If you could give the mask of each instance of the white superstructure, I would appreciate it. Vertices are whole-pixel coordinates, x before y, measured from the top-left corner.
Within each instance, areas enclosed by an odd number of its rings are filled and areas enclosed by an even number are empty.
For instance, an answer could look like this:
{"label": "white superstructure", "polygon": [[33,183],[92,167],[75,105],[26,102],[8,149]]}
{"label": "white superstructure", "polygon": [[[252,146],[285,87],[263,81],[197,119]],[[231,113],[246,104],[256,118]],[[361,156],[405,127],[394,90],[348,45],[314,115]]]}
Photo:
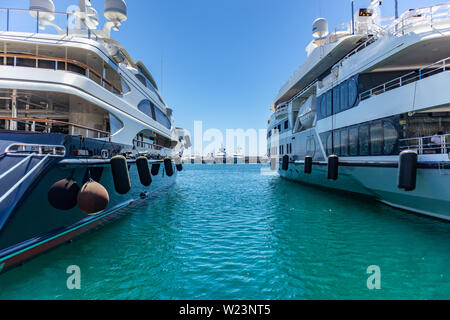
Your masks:
{"label": "white superstructure", "polygon": [[157,157],[177,157],[180,150],[175,147],[180,143],[180,135],[175,130],[172,111],[160,95],[156,83],[151,74],[141,61],[135,62],[120,44],[110,38],[111,30],[118,30],[119,26],[127,19],[127,9],[124,0],[105,1],[105,16],[108,20],[102,30],[98,30],[98,14],[89,1],[81,0],[79,4],[80,10],[70,13],[55,12],[52,0],[30,1],[30,10],[14,9],[0,9],[0,19],[7,22],[5,30],[0,31],[0,128],[14,130],[60,132],[92,138],[106,139],[110,141],[128,146],[130,150],[145,151]]}

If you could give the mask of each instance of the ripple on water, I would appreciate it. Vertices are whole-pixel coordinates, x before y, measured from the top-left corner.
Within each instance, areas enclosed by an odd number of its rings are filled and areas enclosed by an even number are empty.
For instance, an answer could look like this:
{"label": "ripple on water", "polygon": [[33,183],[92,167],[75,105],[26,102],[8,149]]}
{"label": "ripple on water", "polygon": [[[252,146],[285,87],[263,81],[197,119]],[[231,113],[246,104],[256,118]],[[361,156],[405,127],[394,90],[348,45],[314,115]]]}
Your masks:
{"label": "ripple on water", "polygon": [[[450,284],[449,225],[444,223],[394,210],[371,200],[310,187],[282,180],[278,177],[260,175],[261,166],[216,166],[186,165],[173,189],[151,200],[147,206],[134,209],[120,220],[67,246],[63,246],[0,277],[0,299],[27,298],[56,299],[266,299],[403,298],[450,298]],[[82,291],[69,291],[66,287],[66,267],[74,264],[80,266],[82,271]],[[381,266],[383,290],[374,292],[366,289],[367,269],[371,265]]]}

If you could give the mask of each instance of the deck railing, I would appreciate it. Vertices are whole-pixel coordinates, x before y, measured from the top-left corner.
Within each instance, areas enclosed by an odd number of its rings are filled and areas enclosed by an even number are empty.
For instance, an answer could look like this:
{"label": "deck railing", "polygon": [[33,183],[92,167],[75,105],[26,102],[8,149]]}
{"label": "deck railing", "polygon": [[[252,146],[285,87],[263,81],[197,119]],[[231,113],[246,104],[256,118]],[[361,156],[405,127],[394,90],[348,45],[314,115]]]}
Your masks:
{"label": "deck railing", "polygon": [[142,141],[138,140],[134,139],[136,140],[133,140],[133,146],[139,148],[145,148],[151,150],[159,151],[164,149],[165,147],[152,143]]}
{"label": "deck railing", "polygon": [[400,144],[400,150],[404,151],[405,150],[416,150],[420,154],[446,154],[450,152],[450,134],[445,134],[443,135],[439,135],[441,142],[440,144],[436,144],[432,143],[433,136],[422,137],[403,139],[399,140]]}
{"label": "deck railing", "polygon": [[62,125],[74,128],[82,129],[86,131],[86,137],[89,137],[89,133],[93,133],[97,138],[110,138],[112,133],[101,130],[96,129],[81,125],[73,123],[55,120],[32,118],[10,117],[0,116],[0,120],[4,120],[10,122],[22,123],[29,126],[31,132],[35,132],[36,125],[43,124],[44,130],[51,130],[51,126],[46,126],[49,124]]}
{"label": "deck railing", "polygon": [[[10,65],[16,67],[21,67],[22,66],[53,70],[58,71],[71,71],[71,68],[75,67],[77,71],[72,71],[78,74],[84,75],[97,83],[106,89],[116,94],[122,94],[121,90],[117,88],[108,80],[104,76],[85,64],[75,60],[61,58],[47,57],[24,54],[16,54],[0,52],[0,65]],[[18,61],[27,60],[33,62],[33,65],[30,64],[22,65]],[[38,62],[43,61],[50,62],[50,65],[43,66]],[[13,60],[8,62],[8,58]]]}
{"label": "deck railing", "polygon": [[48,12],[36,10],[5,8],[0,8],[0,31],[14,32],[55,34],[65,36],[69,36],[75,33],[77,37],[84,37],[89,39],[98,40],[98,36],[96,34],[96,30],[89,29],[87,25],[80,19],[78,19],[74,13],[58,12],[52,13],[53,17],[50,21],[47,17]]}
{"label": "deck railing", "polygon": [[414,71],[400,77],[394,79],[382,84],[375,87],[360,94],[360,101],[362,101],[371,98],[372,96],[382,94],[386,92],[403,86],[423,79],[436,74],[447,71],[450,71],[449,68],[450,57],[439,61],[417,71]]}

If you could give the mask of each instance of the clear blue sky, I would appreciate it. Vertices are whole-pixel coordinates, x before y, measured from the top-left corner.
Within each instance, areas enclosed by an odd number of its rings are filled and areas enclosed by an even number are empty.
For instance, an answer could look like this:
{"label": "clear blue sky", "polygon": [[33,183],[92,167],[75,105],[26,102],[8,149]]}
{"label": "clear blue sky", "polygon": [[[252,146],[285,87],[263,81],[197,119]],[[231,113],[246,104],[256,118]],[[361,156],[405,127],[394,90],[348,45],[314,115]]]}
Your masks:
{"label": "clear blue sky", "polygon": [[[321,16],[329,20],[330,29],[350,19],[350,0],[144,0],[127,0],[129,19],[112,37],[122,43],[136,60],[142,59],[153,73],[167,102],[175,111],[176,125],[192,130],[194,120],[203,120],[204,128],[233,129],[266,128],[270,106],[280,87],[302,63],[306,56],[304,49],[311,39],[311,24],[314,19]],[[446,2],[429,0],[399,0],[400,13],[408,9]],[[28,8],[28,0],[0,0],[0,7],[11,7]],[[57,11],[65,11],[69,4],[78,4],[77,0],[54,0]],[[394,15],[394,0],[385,0],[382,7],[383,15]],[[92,0],[94,6],[103,17],[103,0]],[[370,0],[356,0],[355,7],[366,7]],[[161,64],[163,56],[163,80],[161,84]]]}

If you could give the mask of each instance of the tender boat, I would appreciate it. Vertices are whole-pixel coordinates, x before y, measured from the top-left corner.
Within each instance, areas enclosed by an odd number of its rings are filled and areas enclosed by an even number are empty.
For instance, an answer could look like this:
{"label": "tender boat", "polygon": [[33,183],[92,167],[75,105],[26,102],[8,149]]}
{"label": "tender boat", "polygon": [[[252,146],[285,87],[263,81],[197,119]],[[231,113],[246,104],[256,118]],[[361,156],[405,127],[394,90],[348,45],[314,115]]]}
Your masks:
{"label": "tender boat", "polygon": [[150,196],[173,185],[178,171],[182,170],[181,157],[190,140],[183,129],[177,129],[174,125],[173,113],[159,93],[157,84],[142,61],[136,62],[119,43],[111,39],[110,34],[127,19],[127,8],[124,1],[105,0],[105,16],[107,21],[102,31],[98,29],[98,14],[88,1],[81,0],[75,13],[57,13],[51,0],[31,0],[29,10],[17,9],[0,9],[1,30],[0,39],[0,272],[7,270],[33,257],[98,227],[121,216],[130,208],[148,201]]}
{"label": "tender boat", "polygon": [[447,87],[450,80],[450,3],[408,11],[392,18],[381,17],[381,1],[371,1],[370,6],[356,11],[351,22],[337,28],[329,34],[327,21],[321,17],[313,23],[313,41],[306,47],[307,59],[281,89],[271,108],[272,112],[268,128],[268,149],[272,169],[277,170],[283,178],[307,184],[340,190],[344,193],[359,194],[372,197],[393,207],[450,221],[450,91]]}

